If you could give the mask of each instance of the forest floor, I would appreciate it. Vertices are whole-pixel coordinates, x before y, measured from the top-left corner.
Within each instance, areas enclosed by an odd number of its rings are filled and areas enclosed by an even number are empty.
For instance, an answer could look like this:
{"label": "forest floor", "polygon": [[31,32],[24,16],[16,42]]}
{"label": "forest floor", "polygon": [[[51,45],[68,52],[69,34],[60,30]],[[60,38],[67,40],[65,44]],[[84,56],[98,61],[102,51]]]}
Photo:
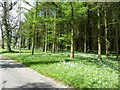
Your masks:
{"label": "forest floor", "polygon": [[[110,56],[109,59],[105,59],[107,58],[103,55],[102,56],[102,61],[98,61],[97,59],[97,55],[95,54],[89,54],[79,53],[75,53],[75,58],[73,59],[71,59],[68,57],[69,53],[67,52],[55,54],[47,53],[43,53],[37,52],[33,55],[30,54],[32,53],[28,50],[23,50],[21,54],[17,51],[12,53],[8,53],[5,51],[2,52],[3,55],[25,65],[26,66],[31,68],[41,74],[55,79],[63,83],[76,88],[118,88],[119,86],[119,65],[119,61],[115,59],[115,56]],[[120,61],[120,58],[119,59]]]}

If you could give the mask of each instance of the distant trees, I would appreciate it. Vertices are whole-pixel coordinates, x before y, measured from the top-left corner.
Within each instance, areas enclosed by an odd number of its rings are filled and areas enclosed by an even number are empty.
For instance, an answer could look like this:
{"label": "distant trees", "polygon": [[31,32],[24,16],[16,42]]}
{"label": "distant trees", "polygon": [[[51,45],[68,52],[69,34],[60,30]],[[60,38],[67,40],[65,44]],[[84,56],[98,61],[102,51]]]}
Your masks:
{"label": "distant trees", "polygon": [[[46,3],[40,3],[38,4],[38,8],[39,8],[37,12],[39,12],[38,19],[39,19],[37,23],[36,23],[39,30],[38,29],[39,34],[36,35],[36,42],[40,42],[35,45],[39,45],[36,47],[43,47],[43,51],[47,53],[47,51],[51,50],[51,52],[55,53],[55,51],[61,51],[65,50],[70,51],[70,57],[73,58],[74,58],[74,50],[82,52],[98,52],[98,59],[101,60],[101,55],[105,53],[107,53],[106,54],[108,58],[109,52],[114,53],[112,47],[113,44],[116,48],[116,54],[118,54],[119,43],[118,42],[120,38],[118,34],[119,34],[117,30],[116,24],[115,22],[113,23],[115,17],[110,16],[109,12],[112,11],[113,15],[116,14],[118,15],[117,17],[119,18],[119,13],[115,12],[113,9],[117,7],[112,7],[113,2],[109,3],[87,3],[89,2],[81,3],[76,2],[66,3],[48,2]],[[35,9],[31,9],[28,13],[32,12],[31,11],[31,10],[35,11]],[[109,27],[111,27],[113,26],[115,30],[113,30]],[[113,39],[115,39],[115,43],[113,43],[112,42]],[[112,36],[111,37],[112,33],[117,33]],[[26,20],[29,21],[29,20],[30,19]],[[117,23],[118,25],[120,24],[118,23]],[[39,39],[37,38],[38,36],[39,38]],[[110,18],[109,20],[107,19]],[[120,21],[115,21],[118,22]]]}

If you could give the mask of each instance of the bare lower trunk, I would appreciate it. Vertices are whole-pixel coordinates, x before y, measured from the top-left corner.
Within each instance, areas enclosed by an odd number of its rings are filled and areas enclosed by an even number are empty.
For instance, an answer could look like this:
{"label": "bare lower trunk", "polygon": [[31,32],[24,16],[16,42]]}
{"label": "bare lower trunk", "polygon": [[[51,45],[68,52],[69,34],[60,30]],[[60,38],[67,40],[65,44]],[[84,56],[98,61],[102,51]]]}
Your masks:
{"label": "bare lower trunk", "polygon": [[71,51],[70,58],[74,58],[74,43],[73,32],[73,28],[71,31],[72,38],[71,36]]}
{"label": "bare lower trunk", "polygon": [[45,53],[47,53],[47,27],[46,25],[46,30],[45,35],[46,33],[45,40]]}
{"label": "bare lower trunk", "polygon": [[[45,35],[45,53],[47,53],[48,46],[47,48],[48,45],[47,44],[48,38],[47,40],[48,36],[48,26],[47,25],[48,25],[46,21],[46,27],[45,30],[46,28]],[[46,3],[45,15],[46,19],[48,16],[48,8]]]}
{"label": "bare lower trunk", "polygon": [[85,24],[85,28],[84,37],[84,53],[86,53],[86,26]]}
{"label": "bare lower trunk", "polygon": [[71,49],[70,58],[74,58],[74,33],[73,20],[73,6],[71,1],[71,20],[72,18],[71,25]]}
{"label": "bare lower trunk", "polygon": [[7,21],[8,17],[8,13],[10,13],[6,10],[8,9],[7,4],[7,2],[4,2],[4,24],[6,32],[7,40],[7,49],[10,53],[11,51],[11,38],[10,33],[11,35],[9,25]]}
{"label": "bare lower trunk", "polygon": [[[56,36],[56,23],[54,21],[54,29],[53,36],[54,38],[53,39],[52,52],[53,53],[55,53],[55,48]],[[57,16],[54,16],[54,20],[56,17]]]}
{"label": "bare lower trunk", "polygon": [[10,52],[11,52],[11,39],[9,33],[9,31],[7,31],[7,51]]}
{"label": "bare lower trunk", "polygon": [[[100,31],[100,13],[99,8],[97,13],[98,19],[98,60],[101,60],[101,44]],[[99,7],[99,3],[97,3],[98,5]]]}
{"label": "bare lower trunk", "polygon": [[[120,32],[119,32],[118,28],[120,28],[120,23],[118,24],[116,24],[116,59],[118,59],[119,49],[120,48],[119,45],[119,36]],[[117,20],[119,20],[118,18],[119,16],[118,17],[119,11],[118,12],[119,8],[117,7]]]}
{"label": "bare lower trunk", "polygon": [[32,56],[34,54],[35,44],[35,28],[36,28],[34,24],[33,27],[34,31],[33,35],[33,39],[32,50]]}
{"label": "bare lower trunk", "polygon": [[118,45],[118,32],[116,27],[116,59],[118,59],[119,48]]}
{"label": "bare lower trunk", "polygon": [[105,30],[105,39],[106,45],[105,43],[106,47],[106,55],[108,59],[108,53],[109,55],[108,51],[109,47],[109,42],[107,36],[108,36],[108,32],[107,21],[107,17],[106,6],[104,4],[105,8],[104,13],[104,18]]}
{"label": "bare lower trunk", "polygon": [[53,43],[52,48],[52,53],[55,53],[55,43]]}
{"label": "bare lower trunk", "polygon": [[2,36],[1,41],[1,48],[4,49],[5,49],[4,46],[4,37],[2,27],[1,25],[1,38]]}

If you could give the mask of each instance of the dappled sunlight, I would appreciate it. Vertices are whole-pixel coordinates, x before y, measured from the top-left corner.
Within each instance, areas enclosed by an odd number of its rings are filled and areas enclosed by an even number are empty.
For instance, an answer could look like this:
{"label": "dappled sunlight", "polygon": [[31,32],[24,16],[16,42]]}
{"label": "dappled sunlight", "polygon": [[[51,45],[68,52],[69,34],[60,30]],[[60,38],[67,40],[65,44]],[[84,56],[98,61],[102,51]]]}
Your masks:
{"label": "dappled sunlight", "polygon": [[[77,56],[73,59],[68,58],[70,57],[65,57],[69,54],[67,53],[52,54],[48,53],[47,54],[43,53],[37,54],[32,55],[28,53],[24,53],[18,54],[20,53],[15,53],[9,54],[11,53],[6,53],[5,56],[10,58],[13,59],[17,60],[17,61],[22,63],[28,67],[30,67],[38,72],[42,73],[42,74],[47,76],[52,77],[58,80],[68,84],[68,85],[73,86],[77,88],[78,87],[82,88],[86,87],[91,88],[114,88],[118,87],[118,69],[119,67],[118,62],[111,59],[109,60],[105,60],[104,57],[102,61],[98,61],[96,57],[95,59],[94,56],[96,54],[83,54],[79,53],[74,54]],[[88,55],[88,57],[84,57],[87,55]]]}

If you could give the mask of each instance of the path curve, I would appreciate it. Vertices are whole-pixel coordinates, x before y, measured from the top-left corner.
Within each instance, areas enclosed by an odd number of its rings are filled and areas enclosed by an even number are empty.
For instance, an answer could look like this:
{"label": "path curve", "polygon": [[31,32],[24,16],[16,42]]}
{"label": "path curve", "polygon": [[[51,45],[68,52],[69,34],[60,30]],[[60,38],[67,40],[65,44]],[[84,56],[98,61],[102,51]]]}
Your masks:
{"label": "path curve", "polygon": [[17,63],[16,61],[12,60],[6,58],[1,55],[0,56],[0,81],[1,79],[0,84],[0,88],[20,88],[18,89],[25,88],[67,88],[69,87],[64,85],[60,83],[59,83],[52,79],[42,75],[36,72],[29,68],[25,67],[21,64]]}

